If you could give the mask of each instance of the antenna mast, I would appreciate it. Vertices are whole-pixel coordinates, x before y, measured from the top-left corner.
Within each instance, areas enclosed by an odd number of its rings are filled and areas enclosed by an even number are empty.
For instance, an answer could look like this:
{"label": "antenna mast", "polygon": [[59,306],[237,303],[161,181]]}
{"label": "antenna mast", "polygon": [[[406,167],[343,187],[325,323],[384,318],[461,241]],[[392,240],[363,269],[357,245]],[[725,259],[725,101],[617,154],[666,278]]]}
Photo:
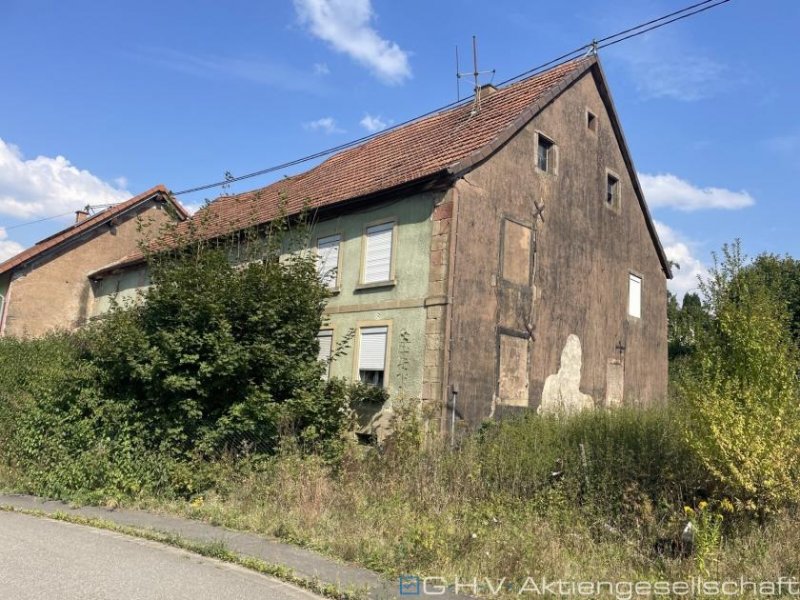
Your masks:
{"label": "antenna mast", "polygon": [[460,78],[472,75],[474,82],[474,102],[471,114],[474,115],[480,112],[480,83],[479,81],[480,75],[491,73],[493,78],[495,69],[483,71],[478,70],[477,38],[474,34],[472,37],[473,59],[473,72],[469,73],[462,73],[460,70],[458,47],[456,45],[456,67],[457,89],[457,100],[460,101]]}

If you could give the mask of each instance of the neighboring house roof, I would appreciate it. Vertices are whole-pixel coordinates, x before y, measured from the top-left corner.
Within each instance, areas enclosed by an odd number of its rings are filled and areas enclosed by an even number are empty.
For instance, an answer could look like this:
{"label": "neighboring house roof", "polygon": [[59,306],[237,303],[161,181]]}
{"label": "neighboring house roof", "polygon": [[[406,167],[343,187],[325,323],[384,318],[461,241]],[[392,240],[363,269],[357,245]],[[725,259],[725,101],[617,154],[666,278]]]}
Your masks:
{"label": "neighboring house roof", "polygon": [[150,200],[155,196],[160,196],[173,205],[182,221],[188,218],[188,213],[179,203],[172,198],[165,186],[158,185],[138,195],[104,210],[45,239],[0,264],[0,275],[10,271],[25,264],[47,252],[56,248],[69,241],[106,223],[140,204]]}

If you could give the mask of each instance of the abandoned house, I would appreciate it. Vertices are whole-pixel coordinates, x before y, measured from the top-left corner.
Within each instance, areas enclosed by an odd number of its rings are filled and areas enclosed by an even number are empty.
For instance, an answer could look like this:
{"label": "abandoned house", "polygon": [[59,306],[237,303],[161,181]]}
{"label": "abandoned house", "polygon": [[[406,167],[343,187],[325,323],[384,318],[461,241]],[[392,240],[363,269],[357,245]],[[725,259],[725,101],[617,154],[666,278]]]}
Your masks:
{"label": "abandoned house", "polygon": [[[499,89],[484,85],[477,99],[390,130],[335,155],[310,170],[252,192],[220,197],[201,211],[207,236],[220,236],[309,208],[314,216],[312,244],[319,257],[321,277],[334,293],[327,306],[327,325],[319,334],[320,356],[325,359],[349,333],[353,341],[329,366],[329,375],[385,386],[392,394],[441,403],[443,427],[459,421],[474,425],[495,414],[524,407],[547,411],[654,401],[665,397],[667,382],[666,281],[672,274],[646,205],[599,60],[591,56],[572,61]],[[91,273],[98,293],[94,306],[101,310],[110,296],[147,279],[142,259],[134,255]],[[77,290],[70,321],[79,321],[86,312]],[[8,328],[15,318],[13,288]]]}
{"label": "abandoned house", "polygon": [[[329,366],[329,374],[385,386],[392,394],[443,402],[445,423],[461,420],[473,424],[510,407],[532,407],[544,411],[653,401],[665,397],[667,380],[666,279],[672,275],[648,211],[599,60],[586,56],[500,89],[483,86],[479,103],[466,103],[398,127],[335,155],[310,170],[253,192],[221,197],[203,210],[208,235],[221,235],[310,207],[314,214],[313,245],[319,256],[321,276],[334,293],[327,306],[328,325],[319,334],[320,356],[325,359],[349,331],[354,333],[351,345]],[[130,272],[145,268],[134,258],[93,274],[107,290],[116,290],[118,278],[141,279]]]}
{"label": "abandoned house", "polygon": [[[184,209],[172,199],[164,186],[159,186],[91,216],[88,211],[77,211],[75,223],[0,264],[0,335],[23,337],[40,335],[55,329],[73,329],[85,323],[100,308],[95,305],[96,297],[108,301],[108,290],[99,290],[89,277],[92,272],[135,251],[148,223],[155,229],[168,220],[183,220],[188,216]],[[135,286],[144,286],[146,279],[134,281]]]}

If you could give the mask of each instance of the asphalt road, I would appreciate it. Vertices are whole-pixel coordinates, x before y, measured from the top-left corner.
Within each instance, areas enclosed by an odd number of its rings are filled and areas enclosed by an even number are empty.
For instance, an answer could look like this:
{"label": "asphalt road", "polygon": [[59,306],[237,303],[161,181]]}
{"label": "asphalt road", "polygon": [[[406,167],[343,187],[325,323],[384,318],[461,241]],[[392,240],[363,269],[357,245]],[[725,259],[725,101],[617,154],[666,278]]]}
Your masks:
{"label": "asphalt road", "polygon": [[148,600],[306,600],[320,598],[307,591],[277,580],[228,564],[167,546],[102,530],[9,512],[0,512],[0,600]]}

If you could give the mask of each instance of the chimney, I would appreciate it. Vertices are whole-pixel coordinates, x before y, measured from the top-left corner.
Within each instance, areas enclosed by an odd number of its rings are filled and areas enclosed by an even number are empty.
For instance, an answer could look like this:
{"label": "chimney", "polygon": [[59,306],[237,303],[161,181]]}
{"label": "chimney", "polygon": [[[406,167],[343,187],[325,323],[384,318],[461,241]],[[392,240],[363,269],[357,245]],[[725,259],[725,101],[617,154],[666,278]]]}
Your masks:
{"label": "chimney", "polygon": [[488,97],[499,89],[491,84],[485,84],[480,86],[479,91],[481,97]]}
{"label": "chimney", "polygon": [[75,211],[75,224],[78,224],[88,219],[89,215],[88,206],[87,209]]}

